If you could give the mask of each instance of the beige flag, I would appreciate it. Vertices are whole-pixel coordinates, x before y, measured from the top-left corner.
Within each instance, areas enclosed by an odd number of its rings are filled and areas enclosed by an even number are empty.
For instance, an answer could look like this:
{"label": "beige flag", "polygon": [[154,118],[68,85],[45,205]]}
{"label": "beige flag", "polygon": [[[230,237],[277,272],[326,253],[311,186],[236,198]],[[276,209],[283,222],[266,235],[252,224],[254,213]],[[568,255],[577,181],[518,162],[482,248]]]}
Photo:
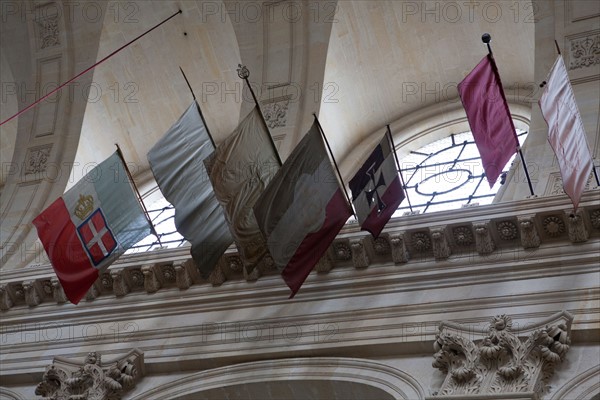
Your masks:
{"label": "beige flag", "polygon": [[266,242],[257,224],[252,208],[263,191],[281,166],[273,148],[269,134],[260,116],[259,110],[255,107],[226,140],[217,146],[216,150],[204,161],[216,196],[223,208],[231,232],[238,249],[247,273],[251,273],[267,252]]}

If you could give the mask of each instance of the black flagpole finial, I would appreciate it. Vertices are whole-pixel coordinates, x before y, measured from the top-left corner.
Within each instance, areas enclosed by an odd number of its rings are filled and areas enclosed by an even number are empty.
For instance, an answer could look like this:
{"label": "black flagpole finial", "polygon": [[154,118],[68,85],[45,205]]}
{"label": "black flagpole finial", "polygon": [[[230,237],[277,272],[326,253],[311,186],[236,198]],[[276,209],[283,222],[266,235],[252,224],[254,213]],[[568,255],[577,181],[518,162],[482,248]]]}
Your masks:
{"label": "black flagpole finial", "polygon": [[248,79],[248,78],[250,75],[250,73],[247,67],[240,64],[238,64],[238,70],[237,68],[238,75],[240,79]]}
{"label": "black flagpole finial", "polygon": [[491,40],[491,35],[488,33],[484,33],[482,36],[482,42],[487,45],[488,51],[491,58],[492,56],[492,52],[490,44]]}

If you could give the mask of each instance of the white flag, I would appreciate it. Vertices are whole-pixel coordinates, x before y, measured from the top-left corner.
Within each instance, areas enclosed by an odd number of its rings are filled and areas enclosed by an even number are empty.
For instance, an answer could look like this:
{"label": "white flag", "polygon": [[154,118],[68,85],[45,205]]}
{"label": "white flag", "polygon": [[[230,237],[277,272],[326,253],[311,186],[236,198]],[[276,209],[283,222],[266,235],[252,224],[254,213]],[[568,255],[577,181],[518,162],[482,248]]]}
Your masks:
{"label": "white flag", "polygon": [[561,55],[559,55],[553,66],[547,79],[547,84],[539,102],[540,108],[549,128],[548,139],[557,157],[562,177],[564,190],[571,199],[576,210],[593,167],[592,157],[587,143],[585,131],[566,69]]}

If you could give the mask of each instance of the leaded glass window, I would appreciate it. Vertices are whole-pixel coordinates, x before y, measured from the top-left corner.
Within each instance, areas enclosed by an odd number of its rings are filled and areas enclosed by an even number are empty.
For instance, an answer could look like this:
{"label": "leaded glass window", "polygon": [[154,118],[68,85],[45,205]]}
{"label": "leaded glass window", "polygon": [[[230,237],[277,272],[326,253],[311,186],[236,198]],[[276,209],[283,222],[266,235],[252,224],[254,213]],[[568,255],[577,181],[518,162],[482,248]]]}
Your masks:
{"label": "leaded glass window", "polygon": [[[422,213],[460,208],[464,206],[477,204],[481,205],[490,204],[504,181],[508,170],[515,156],[508,162],[502,175],[491,189],[485,177],[481,159],[471,132],[465,132],[460,134],[454,134],[431,143],[415,151],[412,151],[400,161],[400,167],[405,181],[406,191],[411,203],[413,212],[418,211]],[[394,216],[400,216],[410,211],[409,202],[405,199]],[[527,131],[517,130],[519,141],[521,146],[527,135]]]}

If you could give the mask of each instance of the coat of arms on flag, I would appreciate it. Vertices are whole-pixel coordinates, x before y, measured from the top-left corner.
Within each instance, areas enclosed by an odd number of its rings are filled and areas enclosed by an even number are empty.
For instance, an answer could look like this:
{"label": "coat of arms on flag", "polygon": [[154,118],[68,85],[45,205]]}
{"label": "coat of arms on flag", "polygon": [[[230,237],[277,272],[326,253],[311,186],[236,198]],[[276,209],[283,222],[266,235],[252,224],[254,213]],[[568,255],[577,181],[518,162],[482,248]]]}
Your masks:
{"label": "coat of arms on flag", "polygon": [[124,164],[116,152],[97,166],[33,220],[39,236],[68,299],[75,304],[79,302],[102,272],[125,251],[151,232],[149,223],[128,179]]}
{"label": "coat of arms on flag", "polygon": [[88,255],[95,266],[99,264],[111,254],[117,248],[117,242],[111,230],[108,226],[105,217],[100,208],[98,208],[80,225],[77,228],[77,232]]}

